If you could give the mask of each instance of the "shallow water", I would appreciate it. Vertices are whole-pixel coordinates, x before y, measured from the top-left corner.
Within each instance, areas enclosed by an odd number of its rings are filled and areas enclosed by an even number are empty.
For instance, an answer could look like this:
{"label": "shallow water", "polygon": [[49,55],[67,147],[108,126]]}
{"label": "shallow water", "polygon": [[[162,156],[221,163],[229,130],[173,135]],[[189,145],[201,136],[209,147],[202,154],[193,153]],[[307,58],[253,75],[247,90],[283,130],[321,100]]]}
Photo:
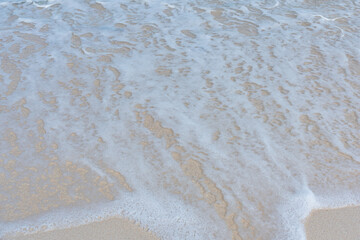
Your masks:
{"label": "shallow water", "polygon": [[275,0],[237,1],[186,0],[180,1],[141,0],[125,1],[105,0],[100,2],[60,0],[28,1],[0,1],[0,58],[0,237],[12,231],[33,231],[69,226],[107,216],[117,215],[135,220],[164,239],[305,239],[302,221],[312,208],[360,203],[360,50],[360,4],[356,1]]}

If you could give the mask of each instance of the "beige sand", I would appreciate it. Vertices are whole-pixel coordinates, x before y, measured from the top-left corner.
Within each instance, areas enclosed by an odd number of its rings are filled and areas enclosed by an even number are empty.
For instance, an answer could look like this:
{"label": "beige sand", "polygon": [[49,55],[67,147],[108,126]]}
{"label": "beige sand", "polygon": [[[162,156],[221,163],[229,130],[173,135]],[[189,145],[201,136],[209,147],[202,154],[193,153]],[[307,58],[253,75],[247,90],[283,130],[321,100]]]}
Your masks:
{"label": "beige sand", "polygon": [[360,207],[344,207],[346,208],[330,209],[322,209],[313,211],[307,219],[305,224],[307,240],[360,240]]}
{"label": "beige sand", "polygon": [[66,229],[56,230],[46,232],[42,232],[23,236],[11,237],[5,238],[5,240],[73,240],[121,240],[156,240],[160,239],[150,232],[146,231],[138,225],[127,220],[118,218],[112,218],[104,221],[92,223],[76,227]]}

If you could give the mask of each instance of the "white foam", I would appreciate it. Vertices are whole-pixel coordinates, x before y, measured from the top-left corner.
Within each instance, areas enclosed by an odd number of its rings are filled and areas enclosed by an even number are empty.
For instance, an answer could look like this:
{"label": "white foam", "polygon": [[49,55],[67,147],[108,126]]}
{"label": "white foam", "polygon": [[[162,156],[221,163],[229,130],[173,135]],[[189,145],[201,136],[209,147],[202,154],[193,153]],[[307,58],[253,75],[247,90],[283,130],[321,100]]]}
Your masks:
{"label": "white foam", "polygon": [[[164,127],[172,129],[178,145],[184,148],[182,163],[191,158],[199,162],[207,179],[216,185],[227,204],[227,217],[233,213],[240,234],[245,239],[304,239],[302,221],[313,208],[336,207],[360,203],[359,188],[355,183],[359,180],[359,122],[358,69],[360,58],[358,5],[350,1],[270,1],[166,1],[101,1],[102,6],[86,1],[29,1],[10,2],[0,1],[0,14],[6,19],[14,14],[20,18],[0,24],[1,53],[2,61],[7,57],[22,71],[20,82],[12,94],[7,94],[13,80],[11,69],[2,69],[0,81],[0,126],[0,136],[5,136],[11,129],[17,136],[16,144],[24,151],[17,156],[10,152],[14,143],[1,138],[0,153],[6,163],[12,159],[16,159],[18,171],[27,174],[26,168],[35,166],[45,173],[49,159],[57,157],[57,163],[62,167],[69,161],[85,168],[92,174],[113,183],[118,181],[107,172],[108,167],[120,172],[134,191],[126,191],[123,186],[114,186],[114,201],[109,201],[93,193],[94,203],[79,202],[76,206],[65,206],[11,222],[2,221],[0,235],[25,228],[47,225],[50,229],[90,222],[102,216],[120,216],[133,219],[165,239],[218,239],[231,238],[231,230],[217,213],[215,207],[204,200],[204,191],[215,193],[202,182],[196,184],[185,174],[179,163],[172,158],[171,152],[181,152],[173,146],[167,148],[166,138],[157,138],[155,130],[144,126],[144,113],[149,114]],[[24,110],[16,103],[26,98],[24,106],[30,110],[29,115],[24,117]],[[38,119],[43,119],[46,133],[40,137]],[[34,147],[40,138],[46,148],[40,151]],[[88,192],[97,191],[88,178]],[[5,195],[11,193],[0,185],[0,194]],[[35,27],[19,25],[21,22],[34,23]],[[11,204],[11,199],[0,200],[0,204]],[[33,174],[31,179],[33,185],[39,175]],[[6,174],[8,170],[1,166],[1,173]],[[136,110],[143,120],[137,121]],[[54,142],[58,145],[57,149],[50,148]]]}

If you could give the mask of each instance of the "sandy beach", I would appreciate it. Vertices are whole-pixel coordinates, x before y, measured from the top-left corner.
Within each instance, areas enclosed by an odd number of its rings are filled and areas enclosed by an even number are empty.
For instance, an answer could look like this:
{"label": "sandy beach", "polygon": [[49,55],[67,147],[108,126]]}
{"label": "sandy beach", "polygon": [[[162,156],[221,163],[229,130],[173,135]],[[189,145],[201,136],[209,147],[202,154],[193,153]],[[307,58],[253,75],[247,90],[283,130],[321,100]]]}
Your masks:
{"label": "sandy beach", "polygon": [[153,234],[145,230],[137,224],[125,219],[115,218],[105,220],[75,227],[64,229],[41,232],[33,234],[23,235],[19,234],[16,236],[9,237],[5,237],[4,240],[84,240],[86,239],[101,240],[158,240],[160,239]]}
{"label": "sandy beach", "polygon": [[[66,229],[54,230],[25,235],[19,234],[11,237],[9,236],[4,238],[4,240],[68,240],[66,239],[77,240],[91,239],[102,240],[157,240],[161,239],[154,234],[144,229],[140,226],[128,220],[119,218],[112,218],[101,221]],[[307,240],[356,240],[360,239],[360,206],[354,206],[352,207],[348,207],[333,209],[320,209],[312,211],[310,215],[306,218],[305,227]]]}
{"label": "sandy beach", "polygon": [[[125,219],[117,218],[112,218],[101,221],[66,229],[54,230],[25,235],[19,234],[11,237],[9,236],[4,238],[4,240],[68,240],[66,239],[77,240],[91,239],[102,240],[160,240],[157,236],[135,223]],[[333,209],[320,209],[312,211],[310,215],[306,218],[305,227],[307,240],[356,240],[360,239],[360,206],[354,206],[352,207],[348,207]]]}
{"label": "sandy beach", "polygon": [[360,206],[354,207],[348,207],[333,209],[324,209],[314,210],[309,216],[306,220],[305,224],[307,240],[356,240],[360,239]]}

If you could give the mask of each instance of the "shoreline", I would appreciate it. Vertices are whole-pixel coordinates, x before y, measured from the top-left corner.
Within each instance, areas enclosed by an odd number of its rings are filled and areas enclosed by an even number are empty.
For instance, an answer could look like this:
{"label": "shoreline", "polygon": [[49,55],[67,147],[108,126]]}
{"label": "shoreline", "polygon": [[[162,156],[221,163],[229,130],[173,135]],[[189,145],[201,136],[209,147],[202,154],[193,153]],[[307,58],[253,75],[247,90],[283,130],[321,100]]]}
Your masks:
{"label": "shoreline", "polygon": [[[90,239],[107,240],[111,239],[134,240],[138,239],[149,240],[157,240],[161,239],[153,233],[145,229],[138,224],[126,218],[112,217],[78,226],[69,227],[67,228],[41,231],[27,234],[23,233],[13,233],[8,235],[3,238],[5,240],[57,240],[70,239],[77,240]],[[360,206],[348,206],[337,208],[324,208],[312,210],[305,220],[304,225],[306,240],[335,240],[339,239],[346,240],[351,240],[360,239]]]}
{"label": "shoreline", "polygon": [[145,240],[159,240],[159,238],[153,233],[144,229],[142,226],[127,219],[123,218],[108,218],[98,222],[94,222],[78,226],[61,229],[56,229],[48,231],[40,231],[36,233],[27,234],[19,233],[14,233],[3,238],[5,240],[62,240],[66,239],[79,240],[88,239],[107,240],[111,239],[132,240],[140,239]]}

